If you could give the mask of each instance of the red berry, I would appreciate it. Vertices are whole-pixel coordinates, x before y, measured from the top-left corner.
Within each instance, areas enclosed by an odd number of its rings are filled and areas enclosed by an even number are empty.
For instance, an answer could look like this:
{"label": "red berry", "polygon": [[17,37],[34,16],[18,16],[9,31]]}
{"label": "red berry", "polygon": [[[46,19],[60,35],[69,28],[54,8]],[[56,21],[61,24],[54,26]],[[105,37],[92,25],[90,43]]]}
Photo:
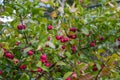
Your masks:
{"label": "red berry", "polygon": [[94,63],[93,67],[96,67],[96,64]]}
{"label": "red berry", "polygon": [[67,38],[64,38],[65,42],[68,42],[70,40],[67,36]]}
{"label": "red berry", "polygon": [[2,75],[3,71],[1,69],[0,71],[0,75]]}
{"label": "red berry", "polygon": [[64,49],[67,47],[64,45],[63,44],[61,48]]}
{"label": "red berry", "polygon": [[43,54],[40,56],[40,60],[46,60],[47,58],[46,54]]}
{"label": "red berry", "polygon": [[53,26],[49,25],[47,28],[48,30],[52,30]]}
{"label": "red berry", "polygon": [[17,26],[18,30],[22,30],[27,28],[26,27],[25,25],[21,25],[21,24]]}
{"label": "red berry", "polygon": [[9,59],[13,59],[14,57],[14,55],[8,52],[4,54],[6,55],[5,56]]}
{"label": "red berry", "polygon": [[20,45],[22,43],[20,42],[16,42],[16,45]]}
{"label": "red berry", "polygon": [[31,50],[30,50],[26,53],[30,56],[33,55],[34,52]]}
{"label": "red berry", "polygon": [[48,63],[45,63],[46,68],[47,67],[50,67],[50,63],[46,62]]}
{"label": "red berry", "polygon": [[78,38],[77,37],[76,34],[72,34],[74,35],[69,35],[69,38],[74,39]]}
{"label": "red berry", "polygon": [[42,68],[38,67],[37,72],[42,72]]}
{"label": "red berry", "polygon": [[16,64],[20,61],[18,59],[14,59],[14,64]]}
{"label": "red berry", "polygon": [[84,0],[79,0],[79,2],[82,2]]}
{"label": "red berry", "polygon": [[76,72],[73,72],[72,75],[73,78],[77,78],[77,76]]}
{"label": "red berry", "polygon": [[65,39],[63,38],[60,40],[63,44],[65,41]]}
{"label": "red berry", "polygon": [[82,62],[77,62],[77,64],[80,64]]}
{"label": "red berry", "polygon": [[40,48],[40,51],[43,51],[43,48]]}
{"label": "red berry", "polygon": [[26,69],[28,67],[25,65],[21,65],[18,67],[22,70]]}
{"label": "red berry", "polygon": [[47,40],[50,41],[50,36],[48,36]]}
{"label": "red berry", "polygon": [[72,27],[71,29],[70,27],[70,31],[75,32],[78,30],[74,27]]}
{"label": "red berry", "polygon": [[71,80],[71,78],[67,78],[64,80]]}
{"label": "red berry", "polygon": [[92,43],[96,43],[96,40],[93,40]]}
{"label": "red berry", "polygon": [[59,40],[61,39],[61,36],[56,36],[56,39]]}
{"label": "red berry", "polygon": [[46,43],[45,47],[49,47],[48,43],[47,45]]}
{"label": "red berry", "polygon": [[92,70],[93,71],[97,71],[99,69],[97,67],[93,67]]}
{"label": "red berry", "polygon": [[120,41],[120,37],[119,36],[118,41]]}
{"label": "red berry", "polygon": [[95,45],[95,43],[91,42],[90,45],[92,47],[96,46]]}
{"label": "red berry", "polygon": [[71,50],[74,52],[76,52],[77,49],[75,45],[73,46],[72,46]]}
{"label": "red berry", "polygon": [[104,39],[103,35],[102,37],[101,35],[100,40],[103,41]]}
{"label": "red berry", "polygon": [[42,64],[43,63],[46,63],[47,61],[48,60],[41,59]]}

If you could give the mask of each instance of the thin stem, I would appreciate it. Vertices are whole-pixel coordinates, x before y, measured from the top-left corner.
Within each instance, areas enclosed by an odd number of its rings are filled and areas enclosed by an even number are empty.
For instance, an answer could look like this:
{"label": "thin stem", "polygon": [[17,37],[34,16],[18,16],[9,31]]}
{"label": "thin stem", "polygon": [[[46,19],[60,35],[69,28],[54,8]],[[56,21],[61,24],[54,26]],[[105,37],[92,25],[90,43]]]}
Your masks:
{"label": "thin stem", "polygon": [[[24,37],[26,42],[27,45],[28,43],[28,41],[27,36],[25,32],[23,32]],[[24,25],[22,16],[20,15],[19,14],[20,20],[22,25]]]}

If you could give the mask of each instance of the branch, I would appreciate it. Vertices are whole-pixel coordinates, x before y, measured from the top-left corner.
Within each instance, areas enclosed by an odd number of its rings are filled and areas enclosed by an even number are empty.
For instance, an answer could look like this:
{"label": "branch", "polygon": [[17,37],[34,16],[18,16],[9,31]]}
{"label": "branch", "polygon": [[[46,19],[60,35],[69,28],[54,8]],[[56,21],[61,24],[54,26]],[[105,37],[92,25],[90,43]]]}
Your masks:
{"label": "branch", "polygon": [[105,63],[106,64],[110,61],[111,57],[104,63],[103,69],[102,67],[96,76],[95,79],[96,80],[98,80],[98,78],[100,74],[105,67]]}
{"label": "branch", "polygon": [[[26,42],[27,45],[28,43],[28,41],[27,36],[25,32],[23,32]],[[21,13],[19,16],[20,18],[21,24],[24,25],[22,15],[21,17]]]}

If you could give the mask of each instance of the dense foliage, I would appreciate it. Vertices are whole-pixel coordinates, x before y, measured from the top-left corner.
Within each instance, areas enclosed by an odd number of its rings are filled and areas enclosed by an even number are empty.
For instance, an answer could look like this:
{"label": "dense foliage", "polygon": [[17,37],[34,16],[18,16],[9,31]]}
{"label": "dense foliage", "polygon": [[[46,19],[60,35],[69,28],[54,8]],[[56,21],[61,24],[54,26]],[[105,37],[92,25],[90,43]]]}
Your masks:
{"label": "dense foliage", "polygon": [[[12,18],[13,20],[9,22],[0,22],[0,79],[3,80],[119,80],[120,78],[120,38],[120,8],[118,4],[109,0],[101,0],[98,2],[95,0],[95,2],[90,2],[90,0],[4,0],[3,4],[0,5],[0,17],[8,16]],[[89,8],[88,6],[93,4],[91,3],[101,3],[101,6],[97,8]]]}

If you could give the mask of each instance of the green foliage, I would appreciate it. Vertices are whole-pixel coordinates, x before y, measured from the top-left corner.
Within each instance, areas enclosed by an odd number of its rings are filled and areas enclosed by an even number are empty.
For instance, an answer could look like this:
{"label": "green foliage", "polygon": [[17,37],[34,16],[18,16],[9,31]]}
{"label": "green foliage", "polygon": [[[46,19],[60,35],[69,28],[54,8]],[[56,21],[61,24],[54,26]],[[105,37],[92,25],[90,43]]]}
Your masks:
{"label": "green foliage", "polygon": [[[120,17],[120,7],[115,1],[105,0],[65,0],[67,1],[61,0],[33,0],[33,3],[29,0],[4,0],[3,4],[0,7],[0,17],[10,16],[14,21],[6,22],[0,21],[0,70],[3,70],[2,75],[0,72],[0,79],[3,80],[42,80],[66,80],[66,78],[70,78],[73,80],[86,80],[90,79],[103,80],[119,80],[120,68],[120,57],[119,59],[120,53],[120,25],[119,21]],[[96,3],[100,3],[101,5],[100,7],[89,9],[87,6],[95,4]],[[18,29],[18,25],[24,25],[27,27],[22,30]],[[5,54],[9,52],[14,55],[14,58],[10,58]],[[21,64],[28,66],[24,69],[20,69]],[[44,60],[40,57],[45,54],[48,57]],[[56,39],[56,36],[64,37],[59,40]],[[61,40],[65,38],[69,40],[65,42]],[[51,30],[48,29],[48,26],[52,26]],[[75,28],[75,31],[70,30],[70,28]],[[50,5],[50,7],[46,6]],[[29,55],[29,51],[31,51],[30,53]],[[39,5],[42,4],[43,6]]]}

